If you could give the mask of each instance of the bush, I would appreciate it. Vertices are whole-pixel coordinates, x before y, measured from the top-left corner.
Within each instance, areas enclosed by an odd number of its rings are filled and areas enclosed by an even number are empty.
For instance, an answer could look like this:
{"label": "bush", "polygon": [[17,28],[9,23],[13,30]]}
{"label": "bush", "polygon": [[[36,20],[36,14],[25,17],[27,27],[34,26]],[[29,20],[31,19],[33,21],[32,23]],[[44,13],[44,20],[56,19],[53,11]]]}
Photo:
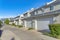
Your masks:
{"label": "bush", "polygon": [[16,25],[20,28],[24,26],[21,25]]}
{"label": "bush", "polygon": [[33,28],[28,28],[28,30],[33,30]]}
{"label": "bush", "polygon": [[13,26],[16,26],[15,23],[12,23]]}
{"label": "bush", "polygon": [[55,37],[59,36],[60,34],[60,24],[50,24],[49,27],[50,30],[52,35]]}
{"label": "bush", "polygon": [[0,29],[2,25],[2,21],[0,19]]}
{"label": "bush", "polygon": [[7,19],[3,22],[6,24],[9,24],[9,19]]}

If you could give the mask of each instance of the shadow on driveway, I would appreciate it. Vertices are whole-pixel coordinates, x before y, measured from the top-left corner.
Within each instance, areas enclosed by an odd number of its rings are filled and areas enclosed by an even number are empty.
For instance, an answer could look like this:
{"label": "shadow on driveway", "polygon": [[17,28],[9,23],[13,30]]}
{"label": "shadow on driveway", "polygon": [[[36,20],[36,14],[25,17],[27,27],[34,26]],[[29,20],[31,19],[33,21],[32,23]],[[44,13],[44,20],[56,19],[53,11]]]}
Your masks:
{"label": "shadow on driveway", "polygon": [[1,37],[3,30],[0,30],[0,37]]}
{"label": "shadow on driveway", "polygon": [[50,30],[48,29],[44,29],[46,30],[38,30],[39,33],[40,31],[43,35],[47,35],[48,36],[50,34]]}

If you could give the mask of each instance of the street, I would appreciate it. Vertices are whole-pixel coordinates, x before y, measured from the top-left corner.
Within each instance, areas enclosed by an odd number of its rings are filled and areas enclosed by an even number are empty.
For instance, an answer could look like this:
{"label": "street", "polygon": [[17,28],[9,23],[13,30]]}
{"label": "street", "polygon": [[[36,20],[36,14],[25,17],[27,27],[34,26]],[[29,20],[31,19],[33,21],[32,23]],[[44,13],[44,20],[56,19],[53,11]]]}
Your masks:
{"label": "street", "polygon": [[[4,32],[4,30],[8,30],[12,32],[17,36],[21,39],[20,40],[55,40],[55,38],[53,38],[43,35],[40,33],[35,32],[33,31],[29,31],[22,28],[22,29],[17,28],[12,26],[6,25],[4,25],[2,29]],[[12,35],[11,33],[10,35]],[[7,33],[6,32],[6,34],[7,34]],[[2,35],[3,35],[3,34],[2,33]],[[50,38],[51,39],[49,39],[49,38]]]}

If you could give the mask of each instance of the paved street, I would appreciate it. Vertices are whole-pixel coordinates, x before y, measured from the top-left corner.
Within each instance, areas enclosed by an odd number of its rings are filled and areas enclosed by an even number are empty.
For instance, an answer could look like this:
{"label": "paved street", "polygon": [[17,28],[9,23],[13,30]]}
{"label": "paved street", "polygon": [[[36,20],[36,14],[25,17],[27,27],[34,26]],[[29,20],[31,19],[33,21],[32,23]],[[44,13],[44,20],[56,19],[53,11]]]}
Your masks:
{"label": "paved street", "polygon": [[20,38],[18,37],[12,32],[8,30],[4,30],[2,33],[1,40],[20,40]]}
{"label": "paved street", "polygon": [[20,38],[20,40],[55,40],[57,39],[53,38],[43,35],[40,33],[32,31],[29,31],[22,28],[23,29],[18,29],[18,28],[6,25],[4,25],[2,29],[4,30],[8,30],[12,32]]}

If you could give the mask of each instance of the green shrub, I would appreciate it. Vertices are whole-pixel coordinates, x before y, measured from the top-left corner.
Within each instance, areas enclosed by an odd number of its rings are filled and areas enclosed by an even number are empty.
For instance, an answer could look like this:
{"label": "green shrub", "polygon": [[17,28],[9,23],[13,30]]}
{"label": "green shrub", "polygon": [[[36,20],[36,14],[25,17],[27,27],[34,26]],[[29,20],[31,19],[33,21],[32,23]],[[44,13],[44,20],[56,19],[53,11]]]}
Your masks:
{"label": "green shrub", "polygon": [[55,37],[59,36],[60,34],[60,24],[50,24],[49,27],[50,30],[52,35]]}
{"label": "green shrub", "polygon": [[2,25],[1,21],[0,23],[0,27]]}
{"label": "green shrub", "polygon": [[54,37],[51,33],[45,32],[42,34],[52,37]]}
{"label": "green shrub", "polygon": [[0,19],[0,29],[2,25],[2,21]]}
{"label": "green shrub", "polygon": [[28,28],[28,30],[33,30],[33,28]]}
{"label": "green shrub", "polygon": [[9,24],[9,19],[7,19],[3,22],[6,24]]}
{"label": "green shrub", "polygon": [[24,26],[21,25],[16,25],[20,28]]}
{"label": "green shrub", "polygon": [[12,23],[13,26],[16,26],[15,23]]}

